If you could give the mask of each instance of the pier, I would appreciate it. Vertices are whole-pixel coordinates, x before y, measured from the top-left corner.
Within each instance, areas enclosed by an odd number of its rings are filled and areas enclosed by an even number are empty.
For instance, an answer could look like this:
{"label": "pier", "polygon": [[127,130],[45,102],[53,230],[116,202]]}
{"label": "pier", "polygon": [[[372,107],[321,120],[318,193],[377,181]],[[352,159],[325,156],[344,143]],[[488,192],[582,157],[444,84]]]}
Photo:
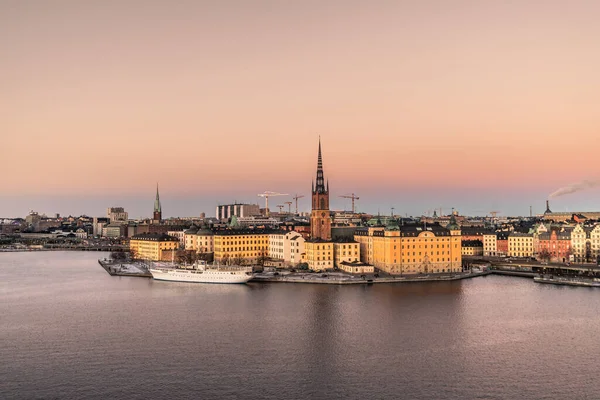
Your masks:
{"label": "pier", "polygon": [[129,261],[117,260],[103,259],[105,260],[98,260],[99,263],[109,275],[114,276],[122,276],[135,277],[152,278],[151,274],[145,265],[146,264]]}

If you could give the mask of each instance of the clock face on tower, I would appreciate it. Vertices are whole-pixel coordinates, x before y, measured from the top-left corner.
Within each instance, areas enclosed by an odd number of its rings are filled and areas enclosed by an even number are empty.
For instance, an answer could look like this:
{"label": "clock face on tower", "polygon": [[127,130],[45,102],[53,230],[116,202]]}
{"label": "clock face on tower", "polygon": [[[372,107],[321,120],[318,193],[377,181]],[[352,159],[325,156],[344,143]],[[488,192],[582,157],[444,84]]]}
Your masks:
{"label": "clock face on tower", "polygon": [[326,213],[324,212],[320,215],[323,217],[325,217]]}

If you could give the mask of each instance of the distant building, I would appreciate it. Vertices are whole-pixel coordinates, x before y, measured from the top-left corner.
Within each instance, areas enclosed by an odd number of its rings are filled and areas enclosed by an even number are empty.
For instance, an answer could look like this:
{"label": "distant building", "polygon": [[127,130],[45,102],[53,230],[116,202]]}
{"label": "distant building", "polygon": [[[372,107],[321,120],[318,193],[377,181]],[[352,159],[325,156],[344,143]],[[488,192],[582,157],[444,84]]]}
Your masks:
{"label": "distant building", "polygon": [[258,204],[249,204],[233,203],[235,204],[220,205],[216,207],[216,218],[221,221],[230,219],[232,216],[236,216],[238,218],[244,218],[256,216],[260,216],[260,208]]}
{"label": "distant building", "polygon": [[92,228],[93,236],[102,236],[104,227],[108,225],[110,222],[110,218],[96,217],[94,217],[93,220],[92,224]]}
{"label": "distant building", "polygon": [[102,234],[103,237],[112,238],[118,238],[126,236],[127,229],[127,225],[123,223],[115,222],[107,225],[103,227]]}
{"label": "distant building", "polygon": [[545,220],[549,221],[562,222],[574,220],[577,221],[577,220],[581,221],[589,219],[592,220],[600,220],[600,211],[595,211],[587,212],[583,211],[561,212],[551,212],[549,205],[549,201],[546,201],[547,208],[545,212],[542,217]]}
{"label": "distant building", "polygon": [[127,222],[128,220],[128,213],[125,211],[123,207],[111,207],[107,209],[107,216],[110,222],[111,223],[120,221],[123,222]]}

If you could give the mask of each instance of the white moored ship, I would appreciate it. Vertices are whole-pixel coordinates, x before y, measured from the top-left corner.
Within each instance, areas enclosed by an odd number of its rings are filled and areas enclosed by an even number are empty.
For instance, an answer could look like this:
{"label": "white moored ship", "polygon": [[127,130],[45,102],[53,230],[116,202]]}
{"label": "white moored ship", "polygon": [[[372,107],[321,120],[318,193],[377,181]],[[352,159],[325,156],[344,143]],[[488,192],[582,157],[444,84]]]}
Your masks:
{"label": "white moored ship", "polygon": [[155,280],[201,283],[247,283],[253,276],[251,267],[229,266],[218,266],[210,267],[204,262],[199,261],[188,268],[151,269],[149,270]]}

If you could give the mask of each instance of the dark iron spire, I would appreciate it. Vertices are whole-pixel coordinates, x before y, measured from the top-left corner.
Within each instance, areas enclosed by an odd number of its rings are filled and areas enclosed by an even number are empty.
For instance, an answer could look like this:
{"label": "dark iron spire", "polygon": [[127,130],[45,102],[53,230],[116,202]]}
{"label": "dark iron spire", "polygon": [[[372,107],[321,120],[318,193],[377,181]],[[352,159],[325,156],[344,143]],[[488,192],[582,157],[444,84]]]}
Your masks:
{"label": "dark iron spire", "polygon": [[157,182],[156,197],[154,205],[154,212],[161,212],[161,205],[159,195],[158,183]]}
{"label": "dark iron spire", "polygon": [[325,187],[325,183],[324,179],[323,168],[321,148],[321,144],[320,137],[319,138],[318,155],[318,159],[316,179],[316,186],[313,190],[313,193],[327,193],[327,189]]}

